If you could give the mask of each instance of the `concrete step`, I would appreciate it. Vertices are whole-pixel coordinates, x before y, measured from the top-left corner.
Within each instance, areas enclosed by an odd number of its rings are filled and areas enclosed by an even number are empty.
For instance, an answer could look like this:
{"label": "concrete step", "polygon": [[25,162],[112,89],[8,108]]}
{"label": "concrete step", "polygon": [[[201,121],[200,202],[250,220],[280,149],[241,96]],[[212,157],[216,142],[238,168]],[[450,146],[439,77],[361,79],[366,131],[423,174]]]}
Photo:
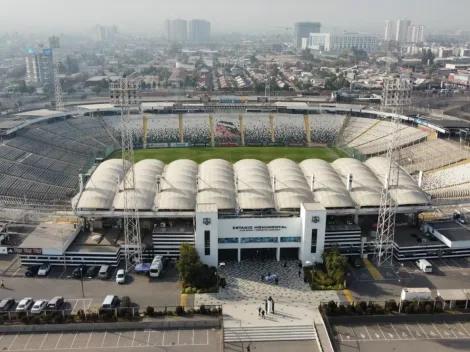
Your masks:
{"label": "concrete step", "polygon": [[313,325],[300,325],[295,326],[264,326],[242,327],[224,327],[224,342],[261,341],[285,341],[312,340],[317,339]]}

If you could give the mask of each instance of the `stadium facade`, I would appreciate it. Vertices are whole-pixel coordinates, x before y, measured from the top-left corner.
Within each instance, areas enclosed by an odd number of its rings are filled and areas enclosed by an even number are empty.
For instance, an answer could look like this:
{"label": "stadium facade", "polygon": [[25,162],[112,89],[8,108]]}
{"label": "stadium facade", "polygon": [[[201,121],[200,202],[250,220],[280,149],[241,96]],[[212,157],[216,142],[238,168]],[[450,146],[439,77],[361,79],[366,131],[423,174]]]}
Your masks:
{"label": "stadium facade", "polygon": [[[299,164],[287,159],[277,159],[267,164],[254,160],[242,160],[234,164],[221,160],[209,160],[199,164],[189,160],[177,160],[167,164],[157,160],[144,160],[136,163],[136,198],[138,202],[146,259],[158,254],[177,257],[180,244],[186,242],[194,244],[204,262],[212,265],[223,260],[241,260],[252,257],[264,257],[276,259],[297,258],[306,261],[319,261],[324,248],[337,246],[346,254],[369,254],[373,252],[374,234],[386,166],[383,155],[389,136],[389,113],[349,105],[319,106],[284,102],[271,104],[205,105],[201,104],[143,103],[142,109],[148,118],[136,112],[134,133],[137,148],[197,146],[281,145],[294,146],[333,145],[341,135],[345,147],[350,148],[355,158],[339,159],[330,164],[322,160],[308,159]],[[32,111],[16,125],[11,121],[0,130],[7,142],[0,147],[6,178],[0,180],[9,182],[8,192],[20,188],[1,200],[21,199],[23,194],[49,201],[72,198],[72,210],[82,220],[77,228],[67,230],[66,236],[48,231],[48,242],[34,240],[32,235],[20,246],[22,263],[28,264],[46,261],[74,265],[85,263],[106,263],[116,266],[123,254],[122,229],[123,208],[122,161],[97,159],[97,155],[105,157],[119,144],[119,110],[108,104],[78,106],[76,111],[65,113],[42,111],[36,115]],[[410,175],[423,170],[419,168],[411,172],[403,167],[400,174],[400,186],[392,193],[398,207],[398,237],[405,233],[408,241],[411,232],[420,232],[418,214],[431,208],[431,200]],[[449,245],[442,239],[437,243],[396,241],[395,258],[402,260],[424,257],[468,255],[470,247],[464,243]],[[400,116],[404,123],[400,132],[402,148],[426,143],[427,136],[432,132],[437,136],[450,132],[437,125],[407,116]],[[357,160],[360,153],[365,161]],[[95,165],[87,163],[92,158]]]}

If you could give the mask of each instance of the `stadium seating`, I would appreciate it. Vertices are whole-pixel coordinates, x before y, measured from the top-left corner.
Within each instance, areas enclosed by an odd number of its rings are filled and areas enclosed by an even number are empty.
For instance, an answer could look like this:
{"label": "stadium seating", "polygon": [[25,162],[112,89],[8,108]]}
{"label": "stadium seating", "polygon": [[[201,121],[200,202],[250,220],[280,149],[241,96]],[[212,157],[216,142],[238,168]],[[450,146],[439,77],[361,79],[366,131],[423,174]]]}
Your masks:
{"label": "stadium seating", "polygon": [[345,131],[343,138],[343,142],[346,144],[352,143],[353,141],[380,121],[373,119],[351,117],[349,121],[348,126],[346,126]]}
{"label": "stadium seating", "polygon": [[214,139],[216,143],[227,143],[225,142],[241,144],[241,135],[239,119],[239,114],[224,114],[222,115],[214,115]]}
{"label": "stadium seating", "polygon": [[306,135],[305,124],[304,120],[303,115],[275,115],[273,123],[274,123],[274,133],[276,141],[291,142],[306,142]]}
{"label": "stadium seating", "polygon": [[310,138],[312,143],[333,143],[335,140],[344,122],[345,117],[340,115],[332,115],[328,114],[326,115],[309,115],[310,133]]}
{"label": "stadium seating", "polygon": [[203,143],[210,144],[210,131],[209,118],[207,115],[193,114],[189,114],[184,116],[183,129],[183,138],[184,142],[193,143]]}
{"label": "stadium seating", "polygon": [[423,189],[440,189],[463,184],[470,183],[470,163],[460,165],[439,170],[425,174],[423,178]]}
{"label": "stadium seating", "polygon": [[243,121],[244,125],[244,135],[246,143],[255,142],[271,142],[271,136],[269,118],[268,114],[248,114],[250,113],[244,115]]}

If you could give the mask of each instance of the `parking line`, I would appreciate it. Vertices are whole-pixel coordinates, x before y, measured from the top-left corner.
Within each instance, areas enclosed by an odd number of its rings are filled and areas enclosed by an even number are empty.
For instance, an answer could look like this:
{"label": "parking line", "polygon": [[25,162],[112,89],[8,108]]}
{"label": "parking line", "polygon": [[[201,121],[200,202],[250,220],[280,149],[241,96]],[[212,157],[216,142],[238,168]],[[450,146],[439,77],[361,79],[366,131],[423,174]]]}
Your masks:
{"label": "parking line", "polygon": [[344,289],[343,292],[345,297],[350,304],[352,304],[354,301],[350,290],[346,289]]}
{"label": "parking line", "polygon": [[438,332],[442,339],[443,338],[444,338],[440,332],[436,327],[434,324],[435,323],[431,323],[436,331]]}
{"label": "parking line", "polygon": [[401,338],[395,328],[391,322],[390,324],[392,328],[395,332],[398,337],[398,339],[402,340],[401,339]]}
{"label": "parking line", "polygon": [[150,329],[148,333],[147,346],[149,346],[149,343],[151,331]]}
{"label": "parking line", "polygon": [[11,350],[11,348],[16,340],[19,334],[18,332],[17,334],[10,345],[8,349],[9,350]]}
{"label": "parking line", "polygon": [[205,332],[207,333],[207,337],[206,342],[207,340],[206,345],[209,345],[209,341],[208,330]]}
{"label": "parking line", "polygon": [[78,333],[78,330],[75,335],[71,345],[70,348],[72,348]]}
{"label": "parking line", "polygon": [[467,334],[468,335],[470,336],[470,334],[463,325],[459,322],[460,323],[458,323]]}
{"label": "parking line", "polygon": [[419,323],[417,323],[418,325],[421,329],[425,335],[428,340],[429,338],[427,334],[424,330]]}
{"label": "parking line", "polygon": [[105,332],[101,346],[101,348],[103,348],[105,340],[107,333],[107,331],[105,331]]}
{"label": "parking line", "polygon": [[165,338],[165,331],[166,333],[165,329],[163,333],[162,346],[165,346],[164,342]]}
{"label": "parking line", "polygon": [[65,268],[59,277],[60,280],[66,271],[67,271],[66,268]]}
{"label": "parking line", "polygon": [[192,341],[192,345],[194,345],[194,340],[195,332],[193,328]]}
{"label": "parking line", "polygon": [[0,340],[3,338],[4,334],[3,332],[1,336],[0,335]]}
{"label": "parking line", "polygon": [[180,335],[180,330],[178,329],[177,341],[177,345],[179,345]]}
{"label": "parking line", "polygon": [[14,278],[17,273],[21,268],[21,266],[20,266],[11,277],[12,278]]}
{"label": "parking line", "polygon": [[92,336],[92,332],[90,332],[90,334],[89,338],[87,342],[87,344],[85,348],[88,348],[88,346]]}
{"label": "parking line", "polygon": [[372,340],[371,336],[367,329],[365,325],[364,324],[364,328],[368,335],[370,340]]}
{"label": "parking line", "polygon": [[27,350],[27,348],[26,348],[34,334],[34,332],[32,332],[26,344],[23,349],[23,350]]}
{"label": "parking line", "polygon": [[47,332],[39,348],[39,350],[41,350],[44,343],[48,336],[48,334]]}
{"label": "parking line", "polygon": [[411,336],[412,337],[414,338],[412,339],[416,339],[412,333],[411,332],[407,325],[408,324],[404,324],[407,329],[409,332]]}
{"label": "parking line", "polygon": [[55,347],[56,350],[60,342],[61,338],[63,334],[62,332],[59,338]]}
{"label": "parking line", "polygon": [[447,327],[454,335],[457,339],[458,337],[457,336],[446,322],[443,323],[447,326]]}
{"label": "parking line", "polygon": [[75,310],[76,305],[78,304],[78,300],[76,300],[76,302],[72,310],[73,313]]}
{"label": "parking line", "polygon": [[461,268],[463,268],[460,264],[451,258],[449,258],[451,261],[455,263],[455,265],[456,265]]}
{"label": "parking line", "polygon": [[116,347],[120,346],[119,345],[120,340],[121,336],[121,332],[119,332],[119,337],[118,338]]}
{"label": "parking line", "polygon": [[384,278],[382,275],[377,269],[368,259],[364,258],[363,259],[363,263],[364,261],[365,265],[374,279],[377,280],[384,280]]}
{"label": "parking line", "polygon": [[136,330],[134,330],[133,341],[132,342],[132,346],[134,346],[136,333]]}

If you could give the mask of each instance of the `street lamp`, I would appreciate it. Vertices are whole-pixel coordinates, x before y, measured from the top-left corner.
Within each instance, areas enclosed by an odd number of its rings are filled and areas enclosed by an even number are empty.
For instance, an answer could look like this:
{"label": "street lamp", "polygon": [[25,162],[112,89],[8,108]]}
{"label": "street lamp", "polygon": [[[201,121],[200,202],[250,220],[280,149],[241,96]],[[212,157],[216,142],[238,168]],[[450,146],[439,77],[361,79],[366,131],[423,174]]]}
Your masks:
{"label": "street lamp", "polygon": [[80,267],[80,277],[82,292],[82,298],[85,298],[84,293],[83,277],[83,269],[84,268]]}

